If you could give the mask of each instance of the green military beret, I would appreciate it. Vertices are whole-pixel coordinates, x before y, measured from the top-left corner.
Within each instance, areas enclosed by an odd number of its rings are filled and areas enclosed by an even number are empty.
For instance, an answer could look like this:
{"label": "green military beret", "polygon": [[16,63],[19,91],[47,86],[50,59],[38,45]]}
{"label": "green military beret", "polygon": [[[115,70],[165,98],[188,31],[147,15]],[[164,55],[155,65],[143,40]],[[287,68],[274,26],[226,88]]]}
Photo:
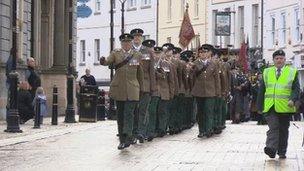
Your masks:
{"label": "green military beret", "polygon": [[154,47],[154,52],[158,53],[162,52],[163,48],[161,47]]}
{"label": "green military beret", "polygon": [[142,42],[143,47],[144,46],[151,48],[155,46],[156,42],[153,40],[149,39]]}
{"label": "green military beret", "polygon": [[123,42],[124,41],[132,41],[134,37],[130,34],[126,33],[124,34],[123,34],[119,36],[119,40]]}
{"label": "green military beret", "polygon": [[184,61],[188,62],[191,57],[193,56],[193,52],[189,50],[185,51],[180,54],[180,59]]}
{"label": "green military beret", "polygon": [[138,35],[142,36],[144,32],[142,29],[138,28],[131,30],[130,34],[134,36]]}
{"label": "green military beret", "polygon": [[165,49],[168,50],[173,50],[174,49],[174,45],[170,43],[165,43],[165,45],[164,43],[162,47],[163,49],[164,51]]}
{"label": "green military beret", "polygon": [[282,50],[278,50],[273,53],[273,58],[275,58],[277,56],[284,56],[285,58],[285,52]]}

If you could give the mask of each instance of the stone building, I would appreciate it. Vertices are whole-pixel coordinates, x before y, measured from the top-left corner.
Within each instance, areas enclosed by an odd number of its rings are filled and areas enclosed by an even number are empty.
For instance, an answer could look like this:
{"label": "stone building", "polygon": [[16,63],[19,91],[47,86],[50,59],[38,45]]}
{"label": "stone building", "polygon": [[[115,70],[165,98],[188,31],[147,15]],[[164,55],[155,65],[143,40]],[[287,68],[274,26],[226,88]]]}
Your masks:
{"label": "stone building", "polygon": [[[33,57],[36,59],[42,82],[42,86],[45,90],[48,99],[49,113],[51,115],[52,89],[53,85],[57,85],[59,93],[59,114],[64,114],[66,107],[67,88],[66,84],[67,78],[67,69],[69,53],[69,43],[73,43],[72,54],[73,61],[71,65],[75,65],[76,45],[76,0],[17,0],[17,41],[18,61],[17,66],[20,76],[19,81],[24,80],[24,71],[26,68],[26,58]],[[5,65],[9,56],[9,52],[12,46],[12,0],[0,0],[0,83],[0,118],[3,119],[6,117],[7,90],[6,86]],[[73,39],[69,41],[69,27],[72,26]],[[69,11],[73,10],[72,17],[73,22],[69,22]]]}
{"label": "stone building", "polygon": [[178,0],[180,1],[172,0],[160,0],[159,3],[159,12],[158,37],[159,37],[158,41],[159,45],[166,43],[172,43],[179,48],[179,34],[187,2],[189,5],[188,11],[191,22],[196,36],[192,40],[187,49],[194,49],[201,44],[208,42],[208,33],[207,35],[208,25],[207,15],[208,9],[208,1],[204,0]]}

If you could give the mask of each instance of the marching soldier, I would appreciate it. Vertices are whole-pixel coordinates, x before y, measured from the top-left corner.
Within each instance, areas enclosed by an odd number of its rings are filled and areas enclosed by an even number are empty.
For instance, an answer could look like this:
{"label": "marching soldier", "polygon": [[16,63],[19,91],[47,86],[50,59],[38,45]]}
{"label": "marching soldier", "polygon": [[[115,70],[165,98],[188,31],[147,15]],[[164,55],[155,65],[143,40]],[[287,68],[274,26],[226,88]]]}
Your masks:
{"label": "marching soldier", "polygon": [[228,62],[228,49],[227,51],[225,50],[222,55],[221,57],[222,63],[222,72],[220,76],[222,81],[221,83],[222,91],[221,107],[222,107],[222,118],[220,127],[221,129],[225,129],[226,128],[225,124],[228,110],[227,112],[228,107],[227,106],[227,102],[229,99],[231,88],[231,68],[229,63]]}
{"label": "marching soldier", "polygon": [[169,109],[170,99],[172,99],[173,98],[175,89],[174,88],[174,76],[172,71],[174,70],[174,69],[170,60],[172,57],[174,45],[170,44],[171,43],[167,43],[162,46],[163,48],[164,54],[164,58],[162,61],[161,59],[160,68],[161,73],[158,78],[159,86],[160,99],[158,107],[158,122],[159,120],[158,129],[158,135],[159,137],[163,137],[167,133],[167,129],[169,117]]}
{"label": "marching soldier", "polygon": [[153,40],[146,40],[142,43],[143,47],[141,51],[140,51],[142,54],[142,58],[141,63],[143,67],[143,82],[141,90],[139,106],[139,112],[138,129],[138,133],[137,137],[140,143],[143,143],[146,136],[146,131],[147,125],[146,125],[148,121],[147,119],[148,115],[148,107],[150,103],[151,99],[151,95],[155,90],[156,92],[155,81],[155,76],[154,59],[153,48],[155,45],[155,41]]}
{"label": "marching soldier", "polygon": [[162,47],[154,47],[154,68],[155,82],[155,86],[156,90],[151,93],[151,100],[148,108],[148,112],[149,112],[148,116],[147,133],[146,133],[148,142],[149,141],[152,141],[153,139],[156,135],[156,130],[158,130],[158,120],[157,116],[158,112],[158,106],[160,99],[161,96],[160,91],[160,79],[163,79],[164,75],[164,73],[162,67],[162,57],[163,53],[161,52],[163,51]]}
{"label": "marching soldier", "polygon": [[141,54],[133,50],[132,49],[132,44],[133,36],[129,34],[122,34],[119,38],[121,42],[121,49],[117,49],[111,52],[110,56],[106,60],[104,56],[100,58],[100,65],[109,65],[113,64],[116,70],[114,78],[112,82],[111,82],[109,95],[116,101],[117,106],[117,110],[118,120],[117,118],[119,137],[120,143],[117,149],[121,150],[130,146],[133,135],[132,134],[134,117],[134,113],[135,109],[138,104],[139,100],[140,88],[142,84],[143,80],[143,72],[142,67],[140,64]]}
{"label": "marching soldier", "polygon": [[183,119],[184,126],[186,129],[190,129],[192,127],[191,122],[192,122],[193,104],[193,96],[191,95],[192,85],[193,80],[191,68],[188,67],[188,63],[189,63],[190,59],[193,55],[193,52],[189,50],[188,50],[181,53],[181,59],[184,64],[185,62],[185,69],[184,67],[183,77],[185,86],[184,99],[184,105],[181,107],[185,109],[183,111],[183,115],[182,119]]}
{"label": "marching soldier", "polygon": [[213,46],[208,44],[204,44],[198,50],[197,59],[193,62],[195,73],[195,81],[194,86],[191,92],[196,99],[197,107],[197,115],[199,128],[199,132],[198,137],[201,138],[204,136],[211,137],[213,132],[212,128],[213,126],[214,104],[214,97],[216,97],[219,88],[217,83],[219,78],[218,72],[216,68],[216,64],[211,60],[211,58],[213,51]]}
{"label": "marching soldier", "polygon": [[[139,129],[138,131],[140,116],[140,110],[143,111],[144,111],[144,107],[145,109],[147,105],[146,105],[149,100],[147,96],[144,97],[146,98],[141,98],[140,96],[140,103],[142,103],[138,106],[137,106],[135,111],[134,118],[133,134],[136,135],[132,141],[132,144],[136,144],[137,140],[136,138],[139,138],[139,140],[142,144],[143,140],[141,135],[139,135]],[[142,42],[143,37],[142,36],[144,32],[142,29],[138,28],[130,30],[130,34],[134,37],[132,44],[133,42],[132,49],[135,51],[142,53],[144,49]],[[146,116],[145,112],[141,114]],[[145,105],[142,105],[143,104]],[[141,118],[142,120],[142,117]]]}

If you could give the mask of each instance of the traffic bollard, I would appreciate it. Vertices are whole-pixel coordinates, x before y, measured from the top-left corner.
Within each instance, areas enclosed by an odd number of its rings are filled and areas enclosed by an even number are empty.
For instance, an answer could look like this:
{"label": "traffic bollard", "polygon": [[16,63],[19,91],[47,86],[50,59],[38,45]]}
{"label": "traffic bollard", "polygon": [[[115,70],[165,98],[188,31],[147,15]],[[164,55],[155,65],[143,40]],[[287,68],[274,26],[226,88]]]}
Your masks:
{"label": "traffic bollard", "polygon": [[53,91],[53,97],[52,112],[52,125],[58,125],[58,87],[55,85],[54,84]]}

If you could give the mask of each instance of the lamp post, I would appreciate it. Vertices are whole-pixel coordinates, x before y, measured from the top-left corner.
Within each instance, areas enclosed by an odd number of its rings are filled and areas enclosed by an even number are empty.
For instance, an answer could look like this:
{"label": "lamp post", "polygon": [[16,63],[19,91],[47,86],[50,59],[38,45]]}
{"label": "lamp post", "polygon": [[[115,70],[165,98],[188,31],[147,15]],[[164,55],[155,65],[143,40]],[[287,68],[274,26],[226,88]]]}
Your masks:
{"label": "lamp post", "polygon": [[[110,1],[110,54],[114,49],[114,9],[113,11],[115,1],[111,0]],[[109,108],[109,112],[108,119],[115,120],[116,116],[115,106],[114,101],[111,97],[110,99]],[[112,82],[114,75],[114,69],[113,65],[110,65],[109,67],[111,72],[110,73],[110,78],[111,82]]]}
{"label": "lamp post", "polygon": [[121,34],[124,34],[124,16],[125,8],[124,10],[126,0],[119,0],[121,3],[121,13],[122,11],[121,18]]}
{"label": "lamp post", "polygon": [[20,120],[19,115],[17,102],[18,98],[17,86],[18,82],[18,74],[16,70],[17,47],[17,21],[16,23],[17,15],[17,2],[15,1],[11,1],[12,3],[12,48],[10,54],[12,58],[12,69],[10,73],[9,74],[9,80],[10,84],[9,89],[9,109],[7,119],[6,118],[7,124],[7,128],[4,132],[10,132],[15,133],[22,132],[22,130],[20,130],[19,123]]}
{"label": "lamp post", "polygon": [[73,24],[74,0],[69,0],[67,4],[65,5],[68,5],[69,21],[68,19],[69,25],[68,30],[69,38],[68,59],[68,63],[67,70],[68,68],[67,77],[67,106],[65,118],[65,122],[68,123],[74,123],[76,122],[75,118],[74,101],[74,85],[73,64]]}

